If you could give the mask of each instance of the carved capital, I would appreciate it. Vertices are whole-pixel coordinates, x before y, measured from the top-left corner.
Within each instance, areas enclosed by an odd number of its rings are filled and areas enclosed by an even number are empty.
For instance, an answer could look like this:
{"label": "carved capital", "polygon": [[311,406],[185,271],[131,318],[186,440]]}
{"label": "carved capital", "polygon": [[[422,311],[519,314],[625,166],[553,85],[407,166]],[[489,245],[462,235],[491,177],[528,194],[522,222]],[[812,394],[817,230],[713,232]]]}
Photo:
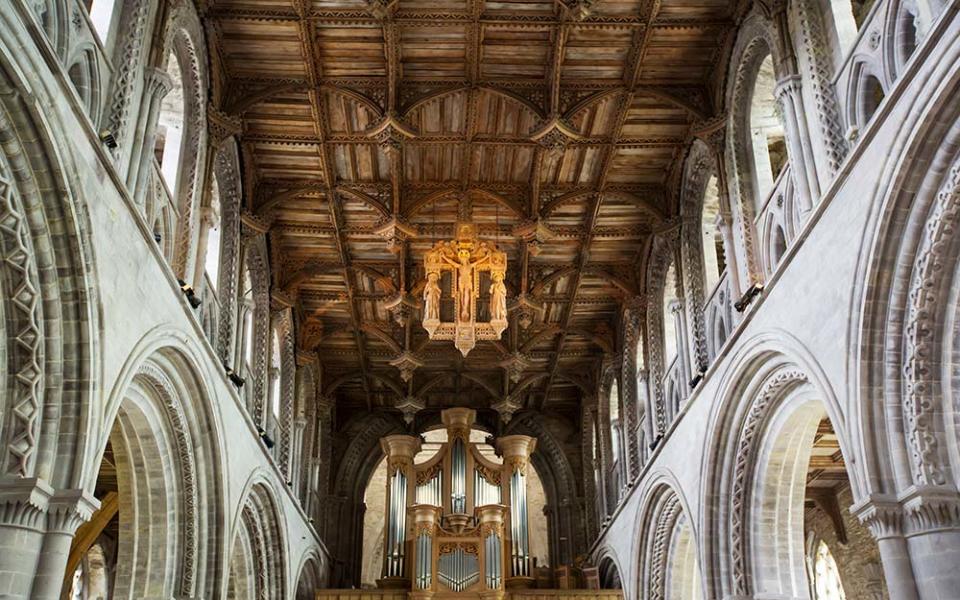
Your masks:
{"label": "carved capital", "polygon": [[83,490],[66,490],[56,494],[50,499],[47,511],[47,531],[66,534],[72,536],[81,524],[90,520],[93,514],[100,506],[100,502],[91,494]]}
{"label": "carved capital", "polygon": [[0,483],[0,524],[11,525],[39,531],[44,527],[43,519],[54,491],[44,480],[36,478],[6,479]]}
{"label": "carved capital", "polygon": [[875,539],[879,540],[891,537],[900,537],[903,532],[903,513],[899,503],[893,498],[876,495],[851,507],[851,513],[855,515],[863,525],[867,527]]}
{"label": "carved capital", "polygon": [[144,77],[145,83],[144,94],[156,101],[162,100],[171,89],[173,85],[170,77],[164,70],[152,67],[148,67],[144,69]]}
{"label": "carved capital", "polygon": [[960,493],[948,486],[913,486],[899,497],[909,526],[909,530],[913,534],[960,528]]}
{"label": "carved capital", "polygon": [[210,137],[211,145],[215,147],[228,138],[235,135],[239,135],[243,130],[242,119],[238,116],[232,115],[220,110],[211,104],[208,104],[207,113],[207,120],[208,132]]}

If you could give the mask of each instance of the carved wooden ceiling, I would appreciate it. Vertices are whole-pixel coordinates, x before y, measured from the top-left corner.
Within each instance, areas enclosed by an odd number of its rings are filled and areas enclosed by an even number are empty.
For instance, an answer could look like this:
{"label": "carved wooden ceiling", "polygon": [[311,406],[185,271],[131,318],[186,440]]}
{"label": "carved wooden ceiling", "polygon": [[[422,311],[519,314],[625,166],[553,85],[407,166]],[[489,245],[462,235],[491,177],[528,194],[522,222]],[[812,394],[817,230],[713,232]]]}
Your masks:
{"label": "carved wooden ceiling", "polygon": [[[206,7],[207,30],[223,89],[221,109],[242,118],[242,149],[248,210],[267,226],[276,287],[292,299],[300,315],[300,349],[320,352],[325,388],[346,410],[393,406],[406,395],[421,398],[431,407],[456,402],[482,409],[507,396],[535,409],[574,410],[601,356],[616,349],[616,319],[622,303],[642,292],[642,267],[650,235],[677,225],[670,199],[694,125],[711,117],[721,57],[733,31],[735,2],[728,0],[579,0],[570,4],[538,0],[314,0],[217,0]],[[511,323],[500,342],[481,342],[464,360],[450,342],[428,341],[415,307],[406,326],[398,324],[406,312],[389,306],[405,293],[416,303],[422,293],[422,253],[437,240],[451,237],[457,218],[476,221],[482,235],[507,251]],[[395,362],[402,355],[420,362],[406,383]]]}

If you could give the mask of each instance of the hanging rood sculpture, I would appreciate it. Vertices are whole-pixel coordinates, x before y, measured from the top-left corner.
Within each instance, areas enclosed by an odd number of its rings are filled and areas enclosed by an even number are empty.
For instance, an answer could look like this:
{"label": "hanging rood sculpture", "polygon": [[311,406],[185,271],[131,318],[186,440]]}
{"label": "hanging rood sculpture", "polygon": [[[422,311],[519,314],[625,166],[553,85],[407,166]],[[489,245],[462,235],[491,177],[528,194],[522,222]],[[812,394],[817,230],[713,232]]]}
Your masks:
{"label": "hanging rood sculpture", "polygon": [[[498,340],[507,327],[506,286],[504,282],[506,267],[506,254],[498,250],[492,242],[478,240],[475,225],[471,223],[458,223],[456,240],[438,242],[424,257],[426,282],[423,293],[424,304],[423,325],[431,339],[442,340],[454,340],[456,346],[465,357],[479,340]],[[454,322],[441,322],[440,305],[442,293],[440,283],[444,271],[450,271],[452,279],[451,291],[454,301]],[[480,274],[485,271],[490,272],[489,305],[489,322],[478,322],[477,301],[480,295]]]}

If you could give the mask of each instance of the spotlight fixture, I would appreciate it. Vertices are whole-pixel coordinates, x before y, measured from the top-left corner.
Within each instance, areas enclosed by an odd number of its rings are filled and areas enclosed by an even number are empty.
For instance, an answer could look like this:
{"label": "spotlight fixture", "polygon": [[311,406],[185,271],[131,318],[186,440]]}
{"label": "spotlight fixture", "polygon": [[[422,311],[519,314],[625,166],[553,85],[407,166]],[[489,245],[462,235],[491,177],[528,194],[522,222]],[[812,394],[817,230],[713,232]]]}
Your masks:
{"label": "spotlight fixture", "polygon": [[662,439],[663,435],[662,434],[658,434],[653,441],[649,446],[650,451],[653,451]]}
{"label": "spotlight fixture", "polygon": [[260,436],[263,442],[268,449],[272,449],[275,445],[274,440],[264,431],[260,430]]}
{"label": "spotlight fixture", "polygon": [[107,129],[104,129],[99,132],[99,139],[107,148],[112,149],[116,149],[118,146],[116,139],[111,131]]}
{"label": "spotlight fixture", "polygon": [[743,312],[746,308],[764,289],[764,285],[761,283],[754,283],[734,305],[738,312]]}
{"label": "spotlight fixture", "polygon": [[694,389],[702,380],[705,375],[706,371],[705,369],[701,368],[689,383],[691,389]]}
{"label": "spotlight fixture", "polygon": [[202,303],[201,299],[196,294],[193,288],[182,280],[178,279],[178,283],[182,292],[186,297],[192,308],[197,309]]}
{"label": "spotlight fixture", "polygon": [[153,235],[155,242],[159,244],[162,240],[162,236],[159,232],[155,232]]}
{"label": "spotlight fixture", "polygon": [[245,380],[242,378],[228,366],[224,363],[225,372],[229,380],[239,389],[243,387]]}

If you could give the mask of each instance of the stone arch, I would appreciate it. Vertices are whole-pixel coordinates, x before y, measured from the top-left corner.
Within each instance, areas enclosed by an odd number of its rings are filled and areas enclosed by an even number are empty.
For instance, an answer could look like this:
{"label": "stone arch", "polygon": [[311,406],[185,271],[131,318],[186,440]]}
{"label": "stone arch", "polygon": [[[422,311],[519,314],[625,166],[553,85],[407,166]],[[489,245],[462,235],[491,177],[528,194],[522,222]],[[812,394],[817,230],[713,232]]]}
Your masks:
{"label": "stone arch", "polygon": [[531,456],[531,462],[543,485],[548,506],[548,531],[549,553],[552,563],[559,565],[572,563],[575,558],[586,552],[588,545],[584,520],[584,514],[576,475],[562,444],[552,432],[557,425],[544,423],[544,418],[529,414],[522,414],[514,417],[508,425],[504,434],[521,434],[537,437],[537,449]]}
{"label": "stone arch", "polygon": [[[247,235],[242,247],[242,266],[250,273],[251,290],[239,289],[239,295],[249,294],[249,298],[238,299],[252,301],[253,307],[251,339],[237,344],[237,364],[242,366],[245,360],[240,351],[246,352],[245,348],[240,347],[247,343],[252,343],[250,371],[243,375],[247,380],[247,407],[257,425],[261,427],[265,421],[265,403],[267,388],[267,369],[270,340],[270,285],[269,264],[265,236],[261,234]],[[237,335],[238,341],[242,336],[240,331],[243,326],[238,318]]]}
{"label": "stone arch", "polygon": [[[0,301],[4,318],[5,374],[0,438],[3,442],[3,473],[17,477],[39,477],[58,489],[80,487],[83,458],[93,450],[83,445],[93,438],[98,424],[91,401],[95,383],[99,312],[87,209],[83,199],[68,187],[75,169],[67,156],[57,152],[52,132],[60,128],[55,116],[42,110],[48,92],[18,78],[11,66],[15,49],[0,44],[0,280],[4,293]],[[0,40],[14,38],[0,34]]]}
{"label": "stone arch", "polygon": [[947,494],[956,503],[960,472],[960,455],[956,443],[960,423],[956,373],[960,358],[956,339],[960,244],[960,67],[960,43],[953,43],[939,64],[944,66],[929,80],[936,83],[935,94],[917,96],[925,99],[901,130],[904,139],[896,166],[879,188],[888,191],[880,202],[867,244],[860,272],[866,282],[859,302],[863,316],[855,333],[866,352],[860,362],[853,365],[859,373],[855,434],[872,494],[897,494],[916,486],[932,486]]}
{"label": "stone arch", "polygon": [[669,475],[659,475],[654,477],[641,504],[639,517],[637,586],[642,592],[642,597],[659,600],[672,599],[692,600],[704,597],[700,589],[702,585],[697,538],[688,505]]}
{"label": "stone arch", "polygon": [[333,582],[335,586],[359,585],[361,576],[363,504],[364,492],[373,473],[383,456],[379,438],[392,434],[408,433],[401,419],[377,412],[374,416],[363,414],[347,423],[341,430],[349,441],[346,447],[334,447],[334,453],[342,457],[337,467],[330,502],[325,508],[323,538],[331,550],[331,555],[337,557],[341,563],[334,565]]}
{"label": "stone arch", "polygon": [[846,118],[851,127],[855,127],[861,131],[865,129],[878,109],[886,94],[888,85],[885,80],[882,65],[875,64],[875,60],[865,58],[858,61],[853,67],[849,85],[847,113]]}
{"label": "stone arch", "polygon": [[598,572],[601,589],[623,589],[621,570],[612,554],[605,554],[598,562]]}
{"label": "stone arch", "polygon": [[101,78],[99,65],[97,61],[94,48],[92,43],[87,43],[74,50],[72,60],[68,63],[67,74],[88,116],[95,127],[99,124],[102,103],[101,96]]}
{"label": "stone arch", "polygon": [[313,600],[317,590],[323,587],[324,581],[322,561],[318,552],[311,550],[303,557],[297,570],[297,585],[294,596],[295,600]]}
{"label": "stone arch", "polygon": [[229,567],[228,598],[248,598],[252,600],[282,600],[286,598],[287,581],[286,583],[287,556],[283,517],[276,499],[278,494],[262,473],[255,472],[246,485],[242,501],[233,526],[234,536]]}
{"label": "stone arch", "polygon": [[189,3],[182,3],[170,14],[164,30],[162,53],[159,58],[161,64],[169,56],[177,61],[182,77],[184,100],[184,118],[183,151],[180,155],[176,189],[172,190],[180,217],[177,228],[176,245],[172,265],[175,274],[185,281],[191,281],[197,240],[197,229],[207,142],[206,105],[209,76],[203,50],[206,46],[201,23],[193,5]]}
{"label": "stone arch", "polygon": [[711,177],[715,171],[716,160],[711,150],[704,142],[698,140],[693,142],[684,165],[680,204],[681,222],[681,262],[682,266],[684,295],[686,299],[687,320],[690,325],[692,350],[698,372],[707,370],[709,359],[704,308],[707,294],[710,290],[705,290],[707,278],[704,258],[703,221],[704,198]]}
{"label": "stone arch", "polygon": [[[826,418],[831,423],[843,455],[851,457],[846,422],[838,401],[816,360],[787,332],[778,330],[756,336],[742,346],[721,382],[719,402],[711,418],[706,473],[715,473],[703,490],[705,507],[704,546],[711,561],[703,565],[707,583],[706,596],[779,594],[801,598],[806,595],[803,555],[803,509],[804,487],[813,437],[820,422]],[[862,474],[848,465],[846,470],[854,500],[862,495]]]}
{"label": "stone arch", "polygon": [[32,3],[32,7],[46,37],[54,51],[60,59],[64,58],[67,52],[70,20],[69,4],[68,0],[41,0]]}
{"label": "stone arch", "polygon": [[[674,235],[654,237],[648,255],[646,279],[647,303],[647,349],[649,360],[650,389],[652,390],[653,418],[653,433],[656,439],[664,433],[669,426],[664,379],[667,367],[666,361],[664,337],[664,320],[663,299],[668,268],[672,263],[676,265],[677,244],[678,238]],[[678,360],[684,349],[677,347]]]}
{"label": "stone arch", "polygon": [[756,80],[762,64],[768,56],[772,57],[774,66],[782,64],[770,23],[763,18],[759,12],[755,11],[746,18],[741,26],[731,55],[726,96],[726,104],[730,109],[725,153],[731,209],[740,217],[737,232],[743,259],[738,261],[741,272],[741,280],[745,285],[761,280],[762,274],[757,263],[754,220],[756,215],[756,208],[763,199],[758,198],[759,190],[750,150],[753,146],[750,125],[750,108]]}
{"label": "stone arch", "polygon": [[285,309],[277,314],[274,325],[280,346],[279,401],[278,430],[278,445],[277,462],[281,471],[289,481],[292,477],[292,464],[293,442],[292,429],[294,420],[296,393],[295,387],[296,379],[296,366],[293,317],[291,309]]}
{"label": "stone arch", "polygon": [[[101,442],[101,452],[109,443],[116,461],[120,508],[119,515],[120,530],[116,582],[117,593],[137,596],[213,596],[220,588],[222,548],[217,544],[218,534],[226,525],[223,508],[218,426],[199,375],[193,366],[197,360],[183,351],[181,335],[154,331],[138,346],[118,377],[106,413],[114,425]],[[91,489],[98,474],[89,473]]]}
{"label": "stone arch", "polygon": [[218,298],[220,306],[217,340],[217,352],[222,361],[232,364],[236,346],[237,293],[241,255],[240,220],[242,197],[239,152],[236,139],[231,137],[221,144],[213,161],[213,175],[216,179],[220,194],[221,252],[221,264],[218,279]]}

